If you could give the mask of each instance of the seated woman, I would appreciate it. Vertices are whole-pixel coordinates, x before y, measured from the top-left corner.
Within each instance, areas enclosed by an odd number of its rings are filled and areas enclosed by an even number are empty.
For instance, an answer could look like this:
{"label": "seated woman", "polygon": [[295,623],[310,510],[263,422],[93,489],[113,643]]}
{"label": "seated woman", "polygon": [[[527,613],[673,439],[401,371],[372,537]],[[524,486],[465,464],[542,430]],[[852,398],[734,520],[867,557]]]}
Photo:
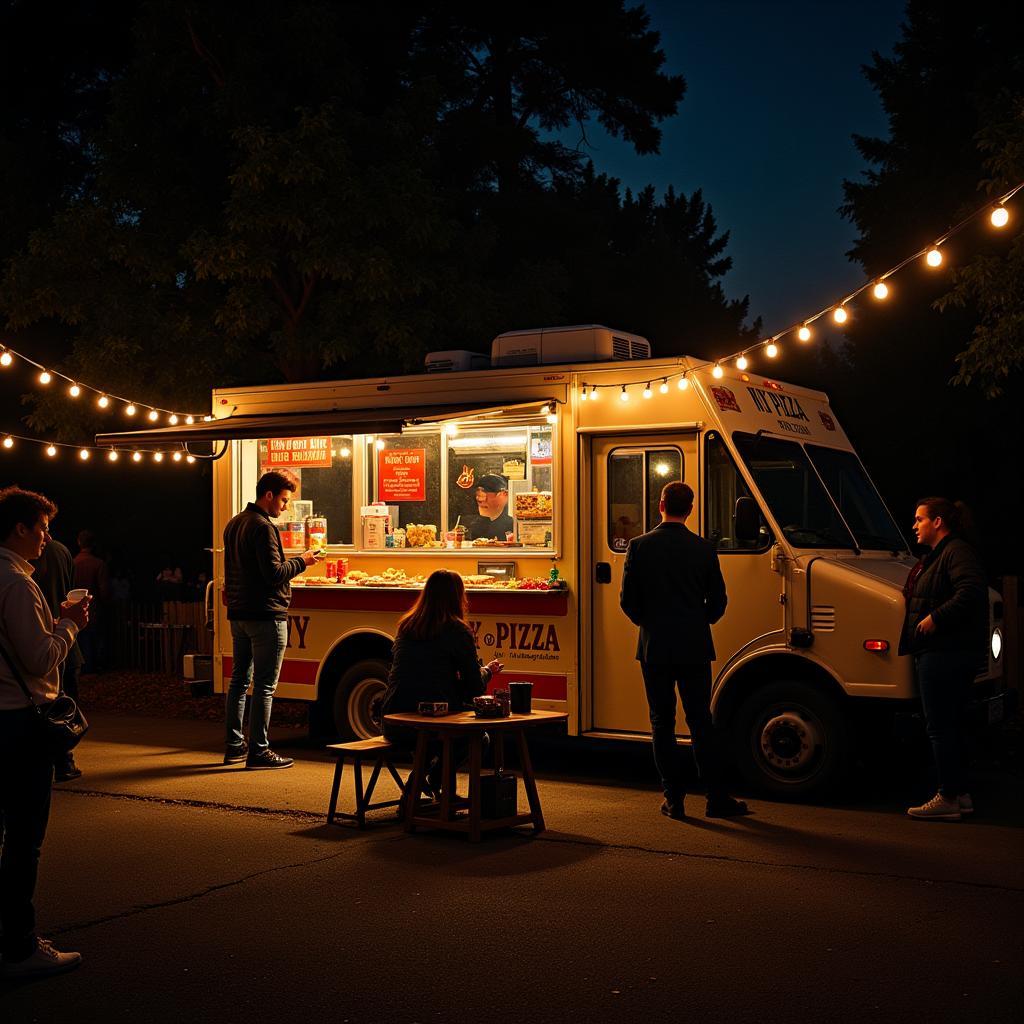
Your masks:
{"label": "seated woman", "polygon": [[[447,702],[451,713],[461,711],[474,697],[483,693],[490,678],[502,670],[502,664],[494,659],[484,668],[477,655],[474,636],[467,622],[468,604],[463,580],[456,572],[437,570],[431,574],[413,607],[399,620],[388,687],[382,706],[382,714],[417,712],[419,702]],[[384,722],[384,736],[398,745],[411,749],[415,744],[415,730],[390,725]],[[442,784],[439,757],[433,756],[423,788],[428,795],[436,796]]]}

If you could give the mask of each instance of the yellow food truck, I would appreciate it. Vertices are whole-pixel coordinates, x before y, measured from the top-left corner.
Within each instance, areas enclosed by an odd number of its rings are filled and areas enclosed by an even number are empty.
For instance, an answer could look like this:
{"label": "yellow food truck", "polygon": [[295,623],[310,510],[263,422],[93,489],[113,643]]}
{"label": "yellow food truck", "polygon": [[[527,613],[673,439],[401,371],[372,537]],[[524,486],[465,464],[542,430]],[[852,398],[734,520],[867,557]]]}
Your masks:
{"label": "yellow food truck", "polygon": [[[209,422],[97,437],[97,444],[214,453],[213,534],[218,546],[226,522],[255,496],[256,481],[266,469],[288,468],[300,479],[281,537],[294,555],[310,541],[326,545],[327,557],[293,581],[287,650],[277,695],[311,701],[313,726],[348,737],[376,735],[396,619],[411,605],[424,578],[439,566],[459,571],[468,583],[472,624],[481,657],[506,663],[501,681],[532,681],[535,706],[567,711],[572,736],[648,741],[649,723],[633,628],[618,606],[627,542],[657,524],[659,491],[671,479],[688,481],[697,496],[689,527],[717,545],[729,597],[728,610],[714,629],[714,711],[746,780],[780,796],[819,793],[838,778],[856,750],[916,699],[910,659],[896,655],[904,608],[901,588],[915,559],[824,395],[768,376],[687,357],[652,358],[645,339],[596,325],[508,333],[495,338],[490,354],[447,352],[429,355],[425,374],[215,390]],[[222,596],[223,550],[216,545],[209,600],[214,624],[213,688],[223,693],[230,677],[232,648]],[[1002,716],[1001,604],[991,591],[991,646],[976,683],[991,721]],[[688,741],[680,711],[680,741]]]}

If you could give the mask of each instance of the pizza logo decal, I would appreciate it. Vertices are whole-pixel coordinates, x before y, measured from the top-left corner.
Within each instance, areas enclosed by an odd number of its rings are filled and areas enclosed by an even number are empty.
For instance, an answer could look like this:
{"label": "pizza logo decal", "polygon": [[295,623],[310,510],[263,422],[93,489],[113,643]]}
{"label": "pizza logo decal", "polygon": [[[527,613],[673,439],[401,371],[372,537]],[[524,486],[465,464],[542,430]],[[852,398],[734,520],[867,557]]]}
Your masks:
{"label": "pizza logo decal", "polygon": [[710,390],[721,411],[730,411],[741,412],[738,402],[732,390],[723,386],[712,386]]}

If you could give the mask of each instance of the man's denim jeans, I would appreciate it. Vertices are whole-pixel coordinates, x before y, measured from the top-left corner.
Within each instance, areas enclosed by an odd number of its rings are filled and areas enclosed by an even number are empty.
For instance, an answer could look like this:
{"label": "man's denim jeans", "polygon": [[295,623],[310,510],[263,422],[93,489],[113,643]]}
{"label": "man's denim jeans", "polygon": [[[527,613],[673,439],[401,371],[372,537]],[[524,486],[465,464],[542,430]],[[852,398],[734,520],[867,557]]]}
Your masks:
{"label": "man's denim jeans", "polygon": [[226,698],[226,745],[236,747],[242,744],[244,737],[242,729],[247,689],[251,680],[253,687],[250,721],[249,754],[257,756],[269,748],[268,732],[272,703],[287,644],[287,622],[283,620],[232,620],[230,624],[233,643],[233,665],[231,679]]}

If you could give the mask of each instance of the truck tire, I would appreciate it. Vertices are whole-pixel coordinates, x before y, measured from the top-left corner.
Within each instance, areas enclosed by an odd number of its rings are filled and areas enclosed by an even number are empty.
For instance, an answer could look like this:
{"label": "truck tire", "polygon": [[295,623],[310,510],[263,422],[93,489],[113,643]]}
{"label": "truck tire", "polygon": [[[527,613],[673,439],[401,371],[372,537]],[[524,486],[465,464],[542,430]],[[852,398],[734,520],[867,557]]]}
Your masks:
{"label": "truck tire", "polygon": [[380,659],[368,658],[355,663],[341,675],[333,695],[333,718],[336,731],[343,740],[364,739],[380,735],[381,731],[380,714],[380,704],[386,691],[389,668],[388,662]]}
{"label": "truck tire", "polygon": [[798,799],[821,795],[833,788],[845,773],[850,753],[849,731],[838,703],[833,696],[807,683],[793,680],[774,682],[758,688],[745,699],[737,711],[732,728],[733,747],[737,766],[745,782],[768,795],[784,799]]}

